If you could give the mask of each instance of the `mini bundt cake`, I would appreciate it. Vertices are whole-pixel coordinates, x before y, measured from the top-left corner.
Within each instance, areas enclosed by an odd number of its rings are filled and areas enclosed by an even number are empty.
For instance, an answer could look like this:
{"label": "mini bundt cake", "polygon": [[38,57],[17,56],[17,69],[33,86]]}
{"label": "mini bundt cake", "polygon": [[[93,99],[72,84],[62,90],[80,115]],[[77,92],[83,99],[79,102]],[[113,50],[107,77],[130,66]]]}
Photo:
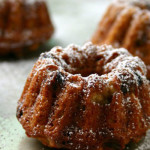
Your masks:
{"label": "mini bundt cake", "polygon": [[143,62],[137,57],[133,57],[125,48],[115,49],[110,46],[105,45],[101,46],[96,46],[91,43],[87,43],[82,48],[75,45],[71,45],[64,49],[60,47],[55,47],[49,52],[43,53],[34,66],[32,71],[27,80],[21,97],[18,103],[17,112],[17,117],[25,130],[28,136],[36,138],[49,147],[83,150],[103,150],[110,149],[119,150],[125,148],[125,145],[131,141],[138,142],[146,133],[150,126],[150,87],[149,82],[146,77],[146,68]]}
{"label": "mini bundt cake", "polygon": [[54,30],[52,23],[49,16],[45,1],[43,0],[1,0],[0,3],[0,55],[4,55],[10,53],[18,53],[27,47],[30,51],[31,50],[37,49],[38,46],[50,38]]}
{"label": "mini bundt cake", "polygon": [[115,47],[123,47],[127,49],[134,55],[136,55],[140,57],[145,63],[147,67],[148,72],[147,76],[150,80],[150,1],[148,0],[116,0],[110,5],[108,9],[98,26],[98,28],[94,35],[91,41],[95,44],[110,44],[114,46]]}

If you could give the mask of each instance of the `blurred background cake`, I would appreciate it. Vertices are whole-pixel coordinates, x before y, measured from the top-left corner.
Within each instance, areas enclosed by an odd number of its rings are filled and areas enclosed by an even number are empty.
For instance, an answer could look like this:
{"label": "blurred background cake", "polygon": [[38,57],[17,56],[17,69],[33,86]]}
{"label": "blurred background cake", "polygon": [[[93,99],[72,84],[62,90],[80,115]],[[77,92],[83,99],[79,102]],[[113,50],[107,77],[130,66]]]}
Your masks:
{"label": "blurred background cake", "polygon": [[1,0],[0,3],[0,55],[4,55],[10,53],[21,53],[24,49],[28,48],[30,50],[36,50],[40,44],[44,42],[50,38],[54,30],[52,23],[49,16],[46,4],[44,0]]}
{"label": "blurred background cake", "polygon": [[107,44],[111,44],[115,47],[124,47],[128,49],[133,55],[137,55],[138,56],[144,61],[147,66],[148,74],[148,78],[150,78],[150,1],[148,0],[116,0],[110,5],[105,14],[100,22],[96,31],[91,41],[95,44],[102,44],[106,43]]}

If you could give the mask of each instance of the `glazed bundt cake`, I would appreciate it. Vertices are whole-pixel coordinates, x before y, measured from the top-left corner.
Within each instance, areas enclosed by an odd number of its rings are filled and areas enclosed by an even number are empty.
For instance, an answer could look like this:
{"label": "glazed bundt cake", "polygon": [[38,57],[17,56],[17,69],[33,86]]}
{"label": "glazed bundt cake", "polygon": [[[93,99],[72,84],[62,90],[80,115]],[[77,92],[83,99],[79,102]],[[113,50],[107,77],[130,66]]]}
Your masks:
{"label": "glazed bundt cake", "polygon": [[143,137],[150,126],[150,86],[148,81],[146,78],[146,68],[143,62],[137,57],[133,57],[125,48],[115,49],[110,46],[105,45],[101,46],[96,46],[90,43],[86,43],[82,48],[75,45],[71,45],[64,49],[60,47],[55,47],[50,51],[42,54],[34,66],[32,71],[27,80],[21,97],[18,103],[17,112],[17,117],[25,130],[28,136],[36,138],[49,147],[85,150],[102,150],[111,149],[118,150],[122,149],[131,141],[138,142]]}
{"label": "glazed bundt cake", "polygon": [[40,44],[44,42],[51,37],[52,34],[54,30],[52,23],[49,17],[48,11],[44,0],[1,0],[0,3],[0,55],[4,55],[12,52],[13,53],[17,53],[19,52],[25,48],[32,50],[36,49],[39,45]]}
{"label": "glazed bundt cake", "polygon": [[150,1],[148,0],[116,0],[110,5],[108,9],[98,26],[98,28],[94,35],[91,41],[95,44],[110,44],[114,46],[115,47],[123,47],[129,50],[133,55],[137,55],[138,56],[144,61],[147,66],[148,73],[147,76],[150,80]]}

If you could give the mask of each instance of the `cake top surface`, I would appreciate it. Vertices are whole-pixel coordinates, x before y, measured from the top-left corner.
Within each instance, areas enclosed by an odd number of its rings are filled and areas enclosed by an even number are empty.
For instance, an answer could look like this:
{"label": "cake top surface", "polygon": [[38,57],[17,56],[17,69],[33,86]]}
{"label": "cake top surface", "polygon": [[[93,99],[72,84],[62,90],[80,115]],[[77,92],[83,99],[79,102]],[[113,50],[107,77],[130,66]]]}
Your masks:
{"label": "cake top surface", "polygon": [[136,6],[142,9],[149,9],[150,11],[150,0],[114,0],[121,3],[124,3],[128,5],[128,4],[131,5]]}
{"label": "cake top surface", "polygon": [[87,43],[83,46],[82,47],[72,44],[65,48],[59,47],[54,47],[51,51],[41,54],[40,60],[38,61],[44,60],[44,64],[37,69],[41,69],[40,70],[51,64],[51,65],[55,65],[58,66],[58,70],[63,70],[71,75],[75,75],[77,74],[88,80],[90,76],[91,76],[96,79],[97,75],[98,76],[102,78],[107,78],[105,77],[109,76],[109,80],[115,76],[122,81],[122,80],[128,82],[133,82],[134,81],[138,85],[140,81],[143,81],[147,78],[145,77],[147,72],[146,67],[143,62],[142,60],[141,60],[137,57],[133,57],[126,49],[122,48],[116,49],[109,45],[96,46],[89,42],[90,43]]}

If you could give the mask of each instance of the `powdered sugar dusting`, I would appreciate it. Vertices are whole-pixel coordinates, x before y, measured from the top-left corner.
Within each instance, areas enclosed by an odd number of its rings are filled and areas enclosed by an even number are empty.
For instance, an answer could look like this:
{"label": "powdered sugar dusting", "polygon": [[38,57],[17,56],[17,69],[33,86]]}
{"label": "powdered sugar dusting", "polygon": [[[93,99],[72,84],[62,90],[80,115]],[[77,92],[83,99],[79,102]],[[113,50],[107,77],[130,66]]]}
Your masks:
{"label": "powdered sugar dusting", "polygon": [[[41,55],[40,59],[44,59],[46,62],[42,65],[47,65],[51,64],[56,65],[61,68],[63,68],[68,71],[71,70],[70,73],[74,71],[72,70],[76,70],[81,67],[79,66],[84,66],[88,59],[90,59],[94,61],[98,61],[96,60],[97,58],[99,62],[101,60],[103,60],[103,66],[100,66],[104,68],[105,72],[111,72],[113,69],[118,70],[127,69],[129,73],[133,74],[133,71],[139,71],[144,75],[146,75],[147,72],[146,67],[142,61],[137,57],[133,57],[127,50],[122,48],[118,49],[113,49],[112,46],[108,45],[110,46],[105,45],[100,47],[98,46],[92,45],[92,43],[88,42],[90,43],[87,43],[82,47],[77,46],[72,44],[68,46],[68,47],[64,49],[60,47],[56,47],[54,48],[49,52],[42,54]],[[74,64],[78,64],[78,66],[76,65]],[[95,71],[95,73],[99,73]],[[95,68],[97,67],[95,66],[94,66]],[[103,74],[102,72],[101,76]]]}

